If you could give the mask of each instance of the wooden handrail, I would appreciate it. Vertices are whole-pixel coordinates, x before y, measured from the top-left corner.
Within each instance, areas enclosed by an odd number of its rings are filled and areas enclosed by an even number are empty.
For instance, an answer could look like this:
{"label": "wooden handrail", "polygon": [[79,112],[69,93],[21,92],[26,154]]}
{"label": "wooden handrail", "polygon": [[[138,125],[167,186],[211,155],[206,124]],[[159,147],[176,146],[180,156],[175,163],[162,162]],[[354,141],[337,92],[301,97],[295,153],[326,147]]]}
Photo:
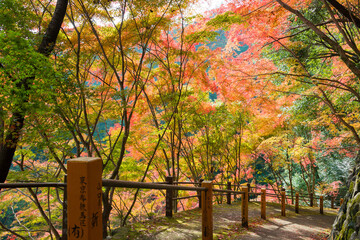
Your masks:
{"label": "wooden handrail", "polygon": [[201,182],[177,182],[175,181],[172,183],[177,184],[190,184],[188,185],[193,184],[201,184]]}
{"label": "wooden handrail", "polygon": [[[199,187],[175,185],[174,184],[189,184],[197,185],[202,182],[172,182],[172,185],[167,182],[159,182],[155,183],[151,182],[139,182],[108,179],[102,179],[102,187],[114,187],[144,189],[162,189],[170,191],[174,190],[197,191],[197,195],[188,196],[173,198],[169,198],[172,200],[178,200],[194,198],[195,197],[200,199],[201,195],[198,194],[201,192],[206,192],[208,188],[204,187]],[[265,196],[276,197],[281,197],[283,215],[285,215],[284,207],[286,203],[286,198],[285,191],[282,191],[282,194],[274,193],[266,193],[266,190],[274,191],[274,189],[262,188],[262,192],[248,192],[247,190],[258,189],[257,187],[246,188],[248,186],[240,185],[233,185],[228,182],[227,184],[215,183],[211,185],[227,186],[227,189],[212,189],[211,191],[218,194],[211,193],[211,196],[228,195],[228,204],[231,204],[231,194],[239,194],[243,195],[243,213],[243,219],[242,223],[246,228],[247,224],[247,207],[245,203],[246,200],[250,194],[255,195],[262,195],[262,209],[265,209],[266,199],[265,201]],[[0,189],[28,188],[37,187],[47,187],[66,188],[67,183],[49,182],[37,183],[39,182],[19,182],[17,183],[0,183]],[[323,213],[323,199],[330,198],[334,201],[335,197],[331,196],[323,196],[315,197],[314,195],[313,199],[320,199],[320,213]],[[310,199],[309,195],[299,195],[297,192],[297,206],[295,211],[298,212],[298,205],[299,197]],[[232,187],[239,187],[248,189],[245,191],[240,191],[230,190]],[[266,210],[262,210],[262,218],[266,219]]]}
{"label": "wooden handrail", "polygon": [[225,183],[213,183],[213,185],[226,186],[228,185]]}
{"label": "wooden handrail", "polygon": [[195,197],[199,197],[202,195],[194,195],[190,196],[186,196],[182,197],[172,198],[174,200],[178,200],[187,199]]}
{"label": "wooden handrail", "polygon": [[243,194],[246,192],[242,191],[237,191],[222,189],[213,189],[214,192],[230,193],[239,194]]}
{"label": "wooden handrail", "polygon": [[102,179],[102,182],[103,186],[108,187],[114,187],[133,188],[154,189],[161,189],[178,190],[199,191],[205,191],[208,189],[204,187],[192,187],[173,185],[165,184],[161,184],[142,182],[125,181],[121,180],[103,179]]}
{"label": "wooden handrail", "polygon": [[226,193],[219,193],[217,194],[213,194],[213,196],[226,196]]}
{"label": "wooden handrail", "polygon": [[257,193],[249,192],[249,195],[261,195],[263,193]]}
{"label": "wooden handrail", "polygon": [[24,183],[20,182],[16,183],[0,183],[0,189],[5,188],[9,189],[20,188],[39,187],[58,187],[56,188],[65,187],[66,185],[66,183],[47,182],[23,182]]}

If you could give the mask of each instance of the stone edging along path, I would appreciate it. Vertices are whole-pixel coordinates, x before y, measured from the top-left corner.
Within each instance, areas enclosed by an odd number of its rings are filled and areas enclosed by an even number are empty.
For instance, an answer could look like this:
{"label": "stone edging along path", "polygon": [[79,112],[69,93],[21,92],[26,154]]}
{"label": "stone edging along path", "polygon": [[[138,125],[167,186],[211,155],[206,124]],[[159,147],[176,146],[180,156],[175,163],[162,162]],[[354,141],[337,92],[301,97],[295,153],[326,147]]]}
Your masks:
{"label": "stone edging along path", "polygon": [[[249,205],[249,229],[241,228],[241,205],[238,203],[231,205],[224,204],[220,205],[214,205],[214,239],[285,239],[312,239],[316,240],[325,239],[328,235],[337,213],[336,209],[324,209],[325,214],[321,215],[318,208],[300,207],[300,214],[295,214],[293,206],[287,206],[287,217],[281,217],[281,209],[279,204],[271,203],[267,203],[267,220],[260,219],[260,204],[252,202]],[[172,219],[161,217],[151,220],[132,224],[114,231],[114,235],[110,239],[121,239],[166,240],[174,240],[201,239],[201,211],[197,209],[176,213]]]}

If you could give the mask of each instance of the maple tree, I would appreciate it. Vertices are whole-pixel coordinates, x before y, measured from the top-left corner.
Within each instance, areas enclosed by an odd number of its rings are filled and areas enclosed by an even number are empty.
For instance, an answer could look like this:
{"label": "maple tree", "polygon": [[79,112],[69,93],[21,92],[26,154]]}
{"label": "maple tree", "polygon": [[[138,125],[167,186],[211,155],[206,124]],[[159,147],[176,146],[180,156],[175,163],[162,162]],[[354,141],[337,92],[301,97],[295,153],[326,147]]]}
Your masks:
{"label": "maple tree", "polygon": [[[217,10],[194,17],[188,12],[195,1],[98,1],[74,0],[69,2],[56,46],[38,55],[35,45],[40,41],[29,42],[38,26],[37,35],[48,23],[56,6],[42,1],[28,1],[33,4],[21,6],[19,2],[3,1],[13,6],[2,11],[14,8],[29,17],[28,21],[6,22],[14,16],[1,18],[1,28],[13,30],[2,37],[1,63],[20,58],[24,47],[30,56],[27,64],[15,64],[13,69],[2,68],[1,76],[7,84],[2,84],[2,112],[10,116],[19,108],[14,106],[26,102],[26,113],[21,111],[23,122],[20,127],[25,134],[19,135],[12,150],[17,148],[8,180],[39,181],[62,181],[66,170],[66,159],[82,156],[98,156],[103,160],[103,178],[126,180],[164,182],[166,176],[173,176],[175,181],[197,181],[205,179],[221,183],[229,181],[239,184],[246,182],[273,186],[275,192],[285,185],[293,196],[296,189],[310,193],[338,194],[330,188],[345,180],[345,174],[358,147],[358,120],[357,47],[357,29],[356,6],[352,6],[353,2],[319,1],[262,1],[252,0],[230,2]],[[163,212],[164,192],[108,188],[103,188],[103,235],[107,236],[113,229],[129,222],[153,217]],[[22,203],[31,200],[37,210],[33,221],[11,228],[11,224],[31,213],[8,197],[2,207],[13,206],[14,210],[2,212],[2,216],[9,217],[3,228],[24,238],[19,229],[29,228],[35,224],[51,227],[43,232],[58,237],[60,211],[45,212],[45,208],[61,208],[62,203],[56,190],[38,192],[30,190],[29,194],[15,192]],[[12,97],[22,94],[22,89],[15,86],[16,82],[6,76],[8,70],[19,79],[35,75],[34,87],[18,101]],[[174,210],[195,206],[196,200],[179,201],[174,200]],[[6,119],[2,114],[3,126],[9,125],[10,117]],[[17,41],[19,32],[29,37]],[[341,167],[341,162],[350,163],[346,169]],[[43,235],[27,231],[30,235],[38,237]],[[175,193],[175,197],[187,194],[180,191]]]}
{"label": "maple tree", "polygon": [[[251,1],[251,5],[245,1],[239,5],[229,4],[227,9],[223,10],[224,14],[212,20],[208,23],[216,26],[224,22],[232,24],[229,32],[233,38],[229,38],[228,48],[236,48],[239,42],[250,45],[249,54],[244,54],[239,60],[242,64],[236,64],[245,79],[253,76],[262,77],[266,76],[281,87],[275,90],[316,98],[328,107],[331,113],[353,135],[354,140],[358,142],[358,137],[356,127],[353,122],[354,118],[343,107],[342,101],[346,99],[357,99],[356,81],[353,79],[358,75],[353,56],[358,52],[354,44],[356,32],[352,23],[353,19],[342,20],[338,16],[346,16],[341,12],[336,16],[337,8],[331,9],[327,1],[307,2],[296,3],[279,1],[273,2]],[[246,62],[250,57],[257,60],[255,64]],[[247,67],[249,63],[253,66],[250,71]],[[341,64],[345,64],[346,68],[340,68]],[[263,64],[267,62],[267,69]],[[338,92],[337,96],[331,93]],[[241,34],[235,33],[241,30]],[[346,11],[357,11],[354,9]],[[276,25],[281,27],[270,27]],[[354,100],[351,104],[356,104]],[[333,3],[337,1],[328,1]]]}
{"label": "maple tree", "polygon": [[[111,179],[118,179],[121,173],[122,165],[128,161],[133,161],[133,158],[127,157],[129,151],[128,140],[132,138],[132,128],[135,122],[139,121],[138,104],[144,97],[155,62],[155,58],[152,54],[152,39],[157,39],[161,33],[160,28],[165,27],[169,24],[168,19],[173,14],[171,2],[150,3],[146,6],[140,1],[133,1],[115,6],[108,3],[89,4],[83,1],[73,2],[70,8],[82,13],[82,25],[79,29],[76,24],[79,20],[77,14],[70,20],[75,31],[69,34],[75,34],[74,38],[70,36],[64,41],[75,39],[75,43],[69,42],[74,46],[77,68],[74,77],[83,86],[84,90],[80,89],[78,113],[84,121],[85,129],[80,126],[73,116],[68,114],[69,109],[62,115],[64,122],[68,122],[77,129],[75,133],[75,140],[86,155],[106,156],[104,160],[104,176]],[[107,188],[103,193],[104,213],[103,211],[104,235],[107,236],[107,226],[112,206],[115,188]],[[98,126],[102,121],[106,124],[110,120],[117,122],[111,131],[105,134],[104,139],[97,137]],[[95,99],[89,99],[86,92],[88,90],[102,97],[96,99],[100,101],[97,107],[93,102]],[[99,59],[92,59],[88,66],[83,67],[82,59],[87,60],[87,54],[94,54]],[[97,25],[92,20],[97,17],[110,24],[105,26]],[[153,156],[148,157],[150,158],[141,181],[144,181],[152,161]],[[94,87],[88,88],[89,78]],[[123,16],[115,21],[113,16]],[[158,146],[155,146],[154,155]],[[89,41],[88,36],[94,40]],[[110,130],[106,126],[105,131]],[[80,51],[85,51],[83,55]],[[134,204],[130,208],[129,214]],[[125,18],[128,13],[129,17]],[[137,192],[134,199],[136,200]]]}
{"label": "maple tree", "polygon": [[[358,110],[357,91],[357,71],[355,67],[357,50],[355,45],[357,37],[356,22],[356,7],[353,2],[319,1],[294,2],[272,1],[244,1],[240,3],[233,2],[217,11],[222,14],[207,20],[207,24],[216,28],[223,24],[228,26],[229,41],[225,48],[232,54],[239,50],[239,46],[247,46],[248,50],[243,53],[227,69],[226,76],[237,74],[236,78],[241,82],[249,81],[273,90],[264,96],[274,96],[277,102],[282,102],[282,110],[291,116],[300,120],[295,124],[308,126],[312,129],[307,136],[314,136],[302,143],[303,149],[294,146],[294,156],[297,160],[310,149],[323,150],[320,154],[314,154],[310,161],[309,168],[303,166],[304,162],[299,165],[300,169],[288,170],[290,182],[290,171],[295,174],[302,173],[302,181],[307,187],[309,193],[314,191],[314,186],[318,185],[318,181],[326,180],[328,185],[336,182],[339,178],[329,179],[324,176],[318,176],[316,172],[328,172],[330,168],[325,166],[325,162],[329,165],[329,157],[333,159],[331,166],[337,166],[338,170],[331,169],[335,172],[341,172],[342,180],[345,181],[346,169],[349,169],[349,157],[353,159],[358,149],[358,120],[355,116]],[[284,141],[280,141],[281,145],[269,147],[271,154],[278,154]],[[278,164],[279,156],[268,162],[271,171]],[[335,153],[346,164],[342,166],[332,157]],[[275,134],[275,138],[267,138],[259,147],[264,147],[267,142],[279,139]],[[283,178],[285,173],[282,168],[287,165],[280,165],[281,174],[277,173],[278,177]],[[284,183],[292,189],[293,183]],[[316,141],[325,141],[324,146]],[[321,171],[316,170],[319,166],[323,167]],[[306,123],[311,119],[311,124]],[[248,83],[244,86],[252,86]]]}

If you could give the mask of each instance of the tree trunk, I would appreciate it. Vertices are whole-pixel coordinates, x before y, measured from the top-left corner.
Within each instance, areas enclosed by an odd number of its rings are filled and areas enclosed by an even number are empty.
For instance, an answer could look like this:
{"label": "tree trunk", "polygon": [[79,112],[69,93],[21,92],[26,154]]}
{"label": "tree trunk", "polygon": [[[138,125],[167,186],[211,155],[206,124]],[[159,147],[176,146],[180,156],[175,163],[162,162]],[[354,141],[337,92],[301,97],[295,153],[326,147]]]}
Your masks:
{"label": "tree trunk", "polygon": [[[8,130],[4,138],[0,139],[0,182],[3,183],[6,179],[11,166],[12,161],[15,153],[16,148],[20,138],[22,129],[23,128],[26,114],[26,110],[24,109],[23,104],[27,102],[30,96],[24,96],[21,103],[16,104],[15,109],[12,113],[12,117],[9,125]],[[52,17],[51,21],[48,26],[45,34],[42,39],[42,41],[37,51],[38,52],[48,57],[53,50],[55,46],[56,40],[65,16],[66,10],[68,4],[68,0],[58,0],[56,6],[54,13]],[[34,80],[36,76],[24,79],[17,84],[17,87],[22,88],[29,91],[30,80]],[[6,129],[1,129],[4,134]],[[1,126],[4,128],[4,125]]]}

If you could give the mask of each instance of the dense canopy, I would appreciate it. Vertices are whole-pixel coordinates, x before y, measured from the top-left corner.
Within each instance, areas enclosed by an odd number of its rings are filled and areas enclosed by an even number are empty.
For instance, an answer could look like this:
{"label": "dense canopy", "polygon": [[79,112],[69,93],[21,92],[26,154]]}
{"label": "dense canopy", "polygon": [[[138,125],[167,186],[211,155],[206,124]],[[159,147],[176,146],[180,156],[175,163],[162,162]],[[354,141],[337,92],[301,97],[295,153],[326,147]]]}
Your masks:
{"label": "dense canopy", "polygon": [[[360,62],[359,38],[360,18],[358,1],[351,0],[289,1],[275,0],[227,0],[219,8],[203,9],[204,3],[193,0],[112,0],[0,0],[0,180],[10,182],[28,181],[43,182],[53,181],[62,182],[67,168],[67,160],[81,156],[97,156],[103,160],[103,178],[151,182],[164,182],[166,176],[173,176],[176,181],[197,181],[204,179],[224,183],[230,180],[236,184],[248,182],[254,185],[271,187],[275,191],[283,187],[289,190],[293,199],[295,191],[336,196],[343,193],[348,175],[360,146],[360,96],[359,92]],[[35,239],[45,238],[50,235],[58,239],[61,226],[62,202],[56,189],[35,190],[13,191],[1,190],[0,219],[4,239],[30,236]],[[146,190],[103,188],[104,235],[111,234],[112,230],[127,223],[152,217],[163,212],[164,193]],[[191,208],[197,203],[190,199],[174,208]],[[31,228],[41,229],[33,232]],[[189,194],[180,192],[175,195]]]}

